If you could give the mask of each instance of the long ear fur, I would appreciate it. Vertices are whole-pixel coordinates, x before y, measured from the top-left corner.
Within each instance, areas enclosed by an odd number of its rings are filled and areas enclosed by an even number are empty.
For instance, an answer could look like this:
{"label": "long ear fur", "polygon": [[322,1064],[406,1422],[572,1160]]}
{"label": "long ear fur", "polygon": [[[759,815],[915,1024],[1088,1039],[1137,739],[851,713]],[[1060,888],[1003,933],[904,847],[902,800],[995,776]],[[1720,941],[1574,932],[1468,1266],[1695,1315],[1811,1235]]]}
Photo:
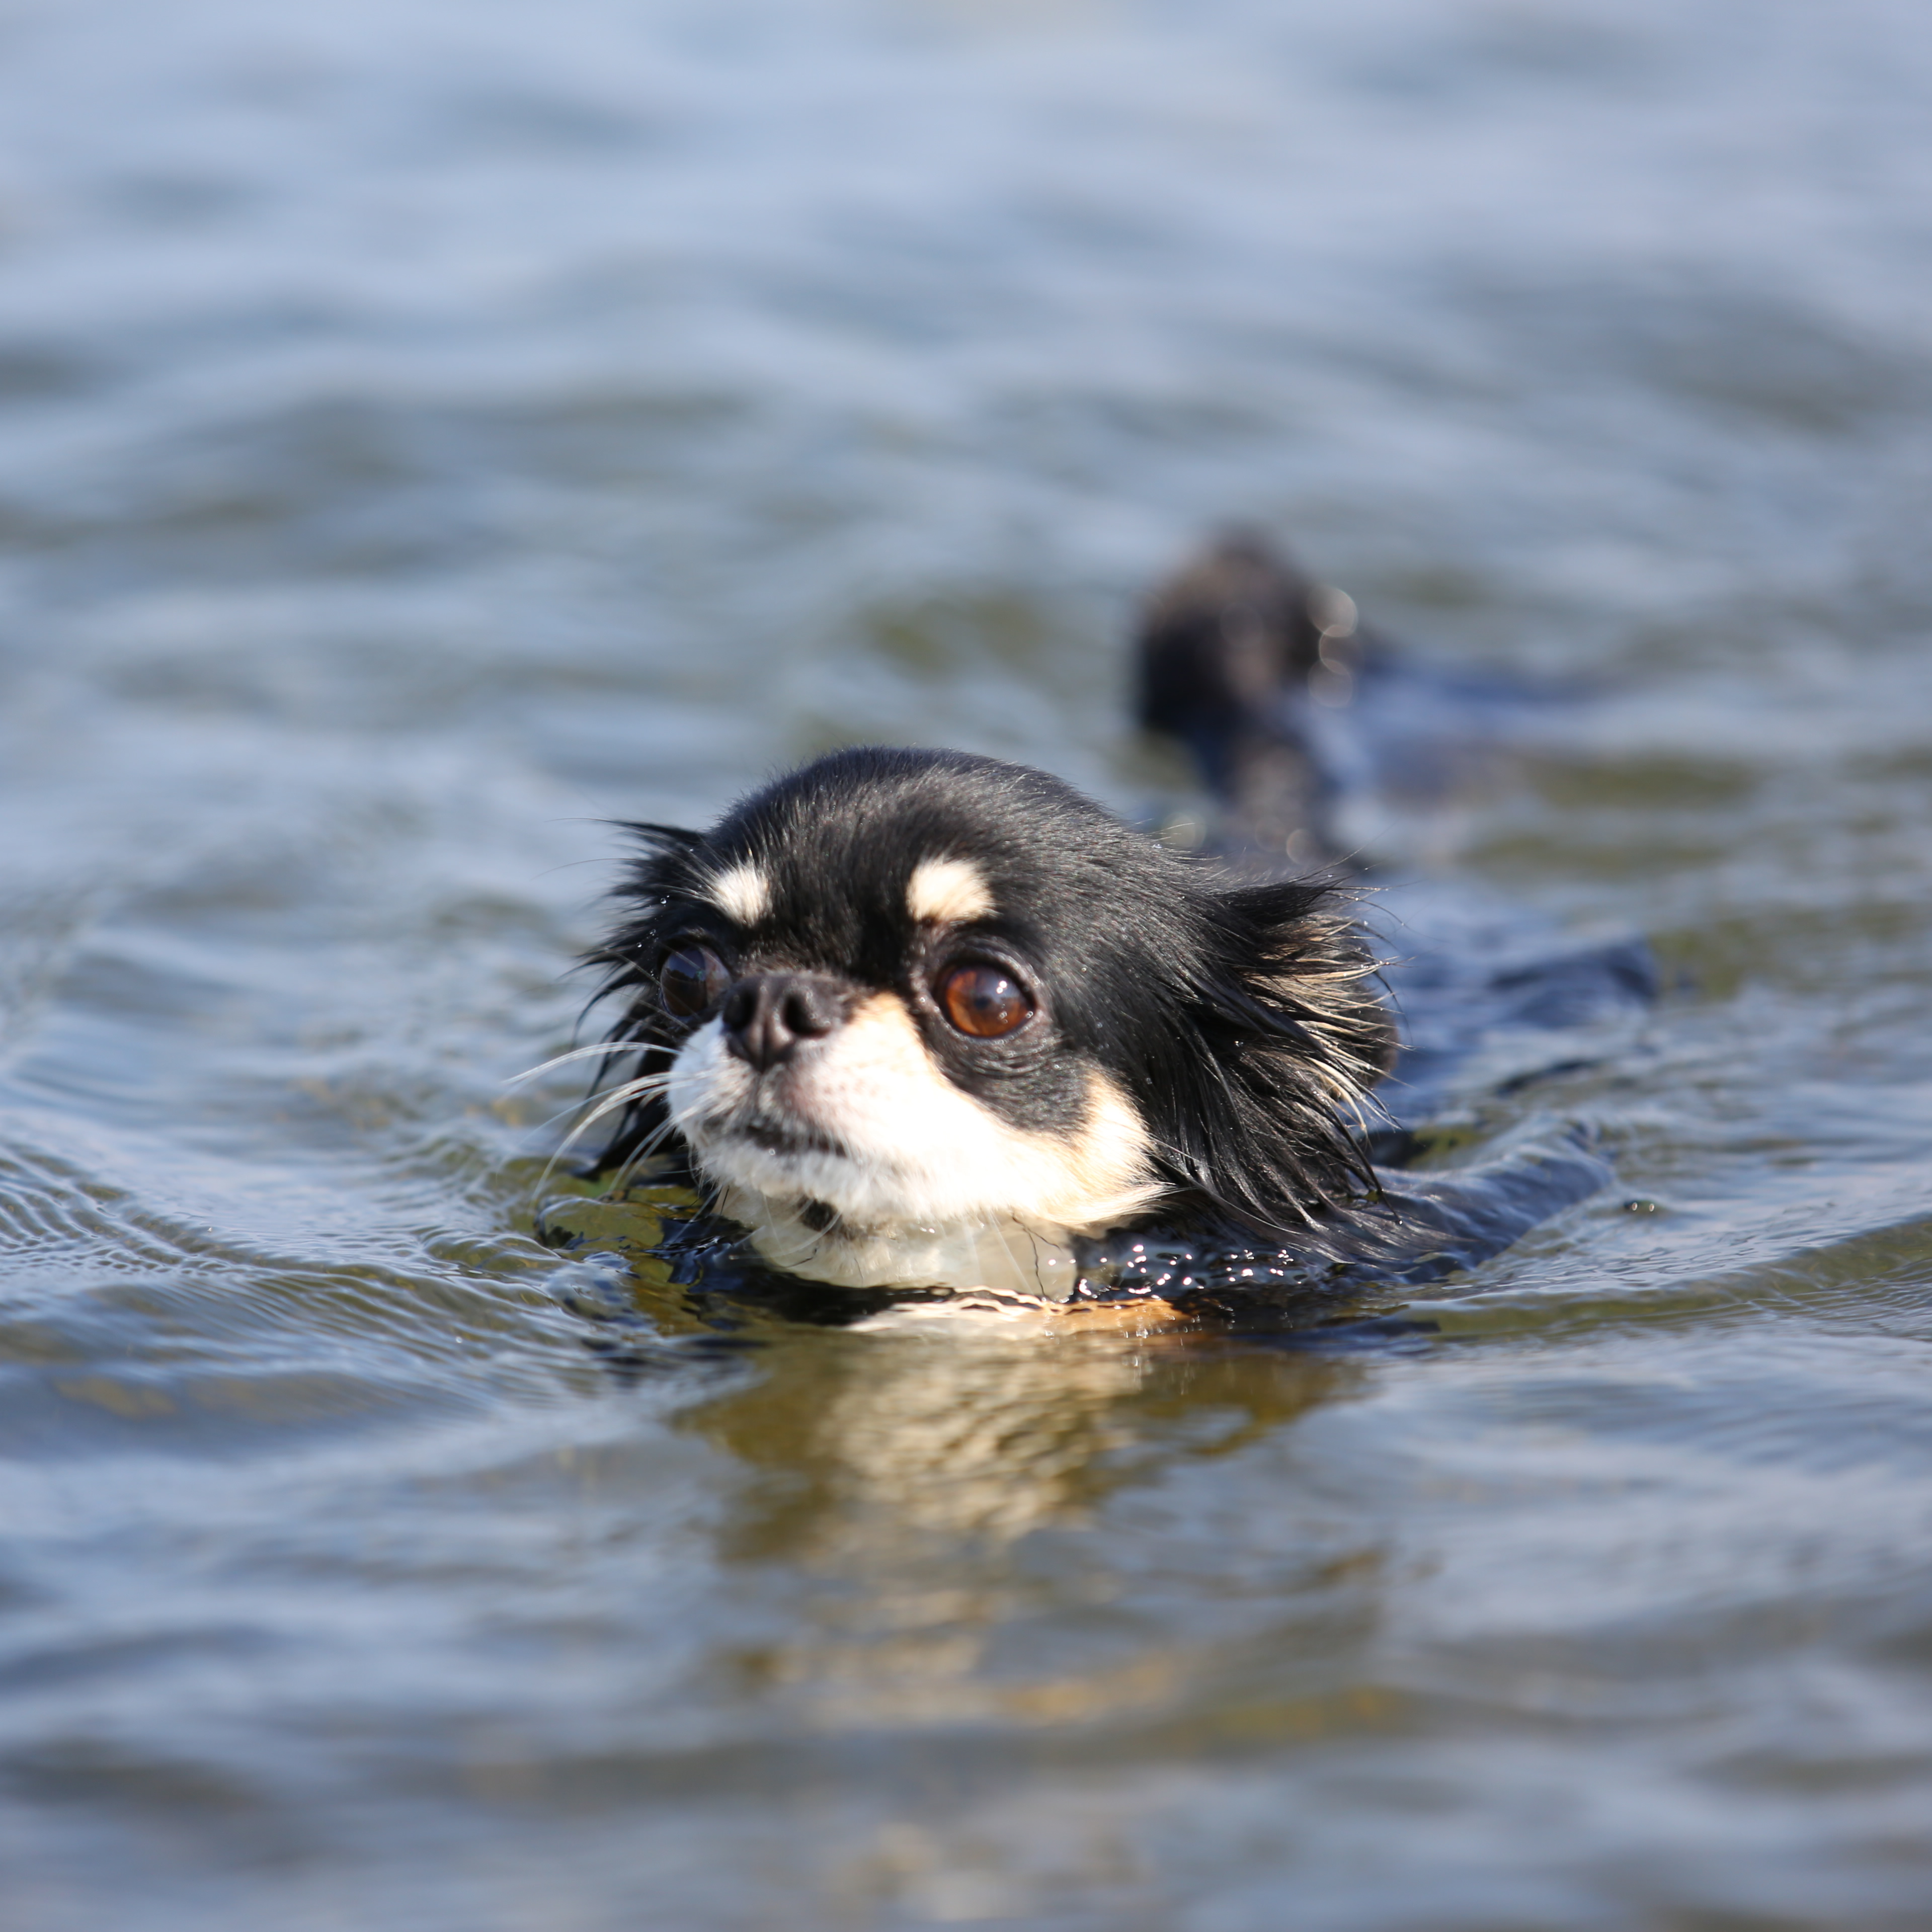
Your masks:
{"label": "long ear fur", "polygon": [[[622,1067],[627,1079],[668,1072],[681,1038],[658,1000],[655,976],[662,935],[660,922],[673,892],[690,878],[693,856],[706,844],[704,834],[684,828],[643,822],[623,822],[619,828],[634,838],[640,849],[609,896],[624,904],[631,914],[582,964],[604,971],[585,1011],[613,997],[628,995],[626,1012],[608,1037],[609,1053],[598,1062],[591,1098],[605,1088],[611,1074]],[[668,1116],[662,1096],[655,1091],[625,1107],[616,1130],[596,1156],[596,1173],[618,1171],[659,1135]],[[682,1142],[666,1136],[664,1151],[674,1157],[682,1154]]]}
{"label": "long ear fur", "polygon": [[1205,940],[1194,992],[1194,1037],[1180,1052],[1165,1053],[1154,1096],[1156,1136],[1171,1180],[1186,1196],[1251,1231],[1277,1236],[1312,1222],[1316,1210],[1372,1192],[1377,1185],[1354,1118],[1360,1102],[1394,1060],[1395,1031],[1371,982],[1378,967],[1328,885],[1286,882],[1227,889],[1207,898]]}

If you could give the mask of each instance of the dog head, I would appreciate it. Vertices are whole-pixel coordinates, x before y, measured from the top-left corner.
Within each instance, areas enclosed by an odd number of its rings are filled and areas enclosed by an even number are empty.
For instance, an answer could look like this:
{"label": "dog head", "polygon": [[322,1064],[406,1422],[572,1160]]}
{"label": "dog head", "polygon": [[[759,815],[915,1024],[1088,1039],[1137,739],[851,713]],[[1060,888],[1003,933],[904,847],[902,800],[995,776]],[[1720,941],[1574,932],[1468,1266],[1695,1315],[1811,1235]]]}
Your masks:
{"label": "dog head", "polygon": [[806,1276],[856,1284],[951,1280],[1017,1239],[1060,1244],[1165,1208],[1210,1208],[1253,1228],[1294,1226],[1365,1176],[1352,1110],[1386,1064],[1391,1036],[1366,980],[1373,964],[1318,885],[1234,885],[1206,865],[1165,850],[1045,772],[956,753],[862,748],[820,758],[744,800],[708,832],[634,826],[644,849],[624,888],[629,914],[596,958],[630,1004],[610,1046],[633,1076],[603,1097],[626,1110],[606,1166],[680,1144],[727,1215],[748,1226],[766,1258]]}

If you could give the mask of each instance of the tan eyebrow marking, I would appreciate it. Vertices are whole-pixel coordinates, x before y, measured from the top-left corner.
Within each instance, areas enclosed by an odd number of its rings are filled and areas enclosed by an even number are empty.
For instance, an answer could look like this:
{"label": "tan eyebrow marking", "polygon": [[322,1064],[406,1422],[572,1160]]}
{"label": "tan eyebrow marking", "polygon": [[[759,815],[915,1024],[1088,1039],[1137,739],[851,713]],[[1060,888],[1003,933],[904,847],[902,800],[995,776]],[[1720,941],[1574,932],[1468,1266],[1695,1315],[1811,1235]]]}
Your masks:
{"label": "tan eyebrow marking", "polygon": [[704,888],[705,896],[737,923],[748,927],[756,924],[769,913],[772,904],[770,881],[756,866],[747,861],[736,863],[711,878]]}
{"label": "tan eyebrow marking", "polygon": [[911,916],[918,922],[953,924],[983,918],[994,910],[994,902],[982,873],[972,861],[955,857],[924,860],[911,872],[907,886],[907,904]]}

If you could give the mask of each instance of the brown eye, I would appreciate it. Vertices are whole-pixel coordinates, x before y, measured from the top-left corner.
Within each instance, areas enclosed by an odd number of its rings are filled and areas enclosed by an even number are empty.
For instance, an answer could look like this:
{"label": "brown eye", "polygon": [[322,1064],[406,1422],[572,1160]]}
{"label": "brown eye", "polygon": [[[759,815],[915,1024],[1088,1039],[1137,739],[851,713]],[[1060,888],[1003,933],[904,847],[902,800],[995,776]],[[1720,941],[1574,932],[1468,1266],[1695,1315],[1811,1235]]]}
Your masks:
{"label": "brown eye", "polygon": [[937,989],[940,1002],[950,1022],[962,1032],[978,1039],[997,1039],[1014,1033],[1036,1010],[1031,998],[1014,980],[996,968],[982,964],[956,967],[944,975]]}
{"label": "brown eye", "polygon": [[666,1011],[677,1017],[692,1017],[703,1012],[722,995],[730,978],[717,956],[707,947],[694,944],[682,946],[668,954],[658,970],[658,987]]}

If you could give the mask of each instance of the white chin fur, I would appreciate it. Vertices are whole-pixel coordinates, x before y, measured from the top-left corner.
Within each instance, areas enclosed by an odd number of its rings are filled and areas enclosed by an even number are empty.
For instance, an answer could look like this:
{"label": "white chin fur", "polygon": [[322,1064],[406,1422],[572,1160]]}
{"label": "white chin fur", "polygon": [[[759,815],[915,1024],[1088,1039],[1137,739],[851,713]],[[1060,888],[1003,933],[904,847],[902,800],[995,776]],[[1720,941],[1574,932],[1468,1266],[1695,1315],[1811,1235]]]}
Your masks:
{"label": "white chin fur", "polygon": [[[1066,1138],[1016,1129],[945,1078],[898,998],[874,994],[825,1042],[762,1077],[726,1050],[718,1021],[697,1030],[676,1055],[666,1098],[702,1173],[721,1187],[720,1210],[752,1228],[754,1246],[771,1264],[808,1278],[846,1286],[982,1286],[1061,1300],[1075,1278],[1069,1238],[1115,1224],[1149,1205],[1162,1190],[1150,1174],[1146,1133],[1134,1108],[1096,1069],[1090,1076],[1088,1118]],[[755,1114],[830,1144],[780,1152],[760,1146],[745,1132]],[[838,1218],[828,1232],[812,1229],[800,1215],[808,1202],[821,1203]]]}
{"label": "white chin fur", "polygon": [[926,1286],[977,1288],[1057,1302],[1070,1298],[1079,1275],[1076,1256],[1066,1243],[1010,1219],[946,1227],[904,1224],[889,1228],[814,1230],[797,1216],[796,1204],[728,1187],[720,1201],[721,1212],[751,1228],[753,1248],[770,1264],[804,1278],[845,1287]]}

